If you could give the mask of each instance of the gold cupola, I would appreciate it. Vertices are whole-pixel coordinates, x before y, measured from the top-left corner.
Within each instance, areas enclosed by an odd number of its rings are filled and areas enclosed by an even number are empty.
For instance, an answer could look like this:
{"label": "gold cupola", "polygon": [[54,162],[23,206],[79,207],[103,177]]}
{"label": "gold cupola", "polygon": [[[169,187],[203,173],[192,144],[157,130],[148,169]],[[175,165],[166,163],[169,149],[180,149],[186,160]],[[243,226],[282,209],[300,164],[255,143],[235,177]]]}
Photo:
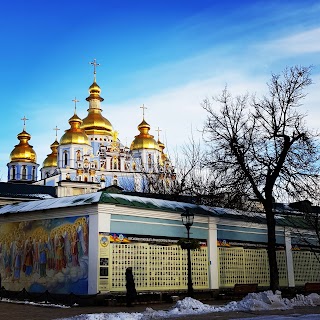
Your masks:
{"label": "gold cupola", "polygon": [[159,159],[160,161],[160,165],[164,165],[162,164],[168,159],[167,154],[164,153],[165,146],[164,143],[162,143],[159,139],[159,137],[157,142],[159,146],[159,150],[161,151],[161,158]]}
{"label": "gold cupola", "polygon": [[17,135],[18,140],[20,140],[19,144],[15,146],[10,155],[10,162],[19,162],[36,163],[36,154],[31,145],[27,142],[31,139],[31,135],[24,130],[26,129],[23,129],[23,131]]}
{"label": "gold cupola", "polygon": [[51,154],[48,154],[46,159],[44,160],[42,168],[50,167],[57,167],[57,162],[58,152],[57,148],[58,150],[59,143],[56,138],[56,140],[50,145],[51,150],[52,150]]}
{"label": "gold cupola", "polygon": [[89,103],[88,115],[84,118],[82,123],[81,128],[84,129],[87,135],[107,135],[112,136],[113,128],[111,124],[102,114],[102,110],[100,104],[104,99],[100,96],[101,90],[99,86],[96,81],[96,66],[100,65],[97,64],[95,59],[91,63],[94,67],[94,80],[92,84],[89,88],[89,95],[86,99]]}
{"label": "gold cupola", "polygon": [[69,119],[70,129],[66,130],[64,134],[61,138],[60,141],[60,145],[73,144],[85,144],[90,145],[88,137],[84,131],[81,127],[82,120],[75,114]]}
{"label": "gold cupola", "polygon": [[143,118],[143,121],[138,125],[138,129],[140,132],[140,134],[136,136],[135,137],[132,143],[131,142],[130,150],[147,149],[159,150],[160,152],[159,146],[155,139],[154,140],[154,136],[149,134],[150,126]]}

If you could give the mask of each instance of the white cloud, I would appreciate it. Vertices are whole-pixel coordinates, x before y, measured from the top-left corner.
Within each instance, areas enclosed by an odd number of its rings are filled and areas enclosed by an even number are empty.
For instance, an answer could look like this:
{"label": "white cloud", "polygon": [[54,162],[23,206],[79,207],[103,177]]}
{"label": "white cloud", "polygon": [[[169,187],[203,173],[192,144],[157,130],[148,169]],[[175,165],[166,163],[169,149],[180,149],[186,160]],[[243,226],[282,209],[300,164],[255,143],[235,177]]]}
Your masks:
{"label": "white cloud", "polygon": [[272,51],[278,55],[297,55],[315,53],[320,53],[320,28],[315,28],[307,31],[302,32],[282,38],[269,42],[264,45],[268,51]]}

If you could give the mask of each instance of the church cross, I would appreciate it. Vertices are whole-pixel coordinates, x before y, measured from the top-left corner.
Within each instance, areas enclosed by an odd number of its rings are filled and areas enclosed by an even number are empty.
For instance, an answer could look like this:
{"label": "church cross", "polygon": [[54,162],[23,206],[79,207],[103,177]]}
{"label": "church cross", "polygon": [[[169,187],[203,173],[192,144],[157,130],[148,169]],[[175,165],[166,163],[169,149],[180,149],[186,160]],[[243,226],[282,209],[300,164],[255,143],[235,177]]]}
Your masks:
{"label": "church cross", "polygon": [[57,131],[56,132],[56,140],[57,138],[57,133],[60,129],[56,126],[53,130]]}
{"label": "church cross", "polygon": [[160,140],[159,137],[159,133],[163,130],[158,129],[160,128],[158,126],[157,130],[154,131],[158,132],[158,142]]}
{"label": "church cross", "polygon": [[91,66],[92,64],[94,68],[94,82],[96,82],[96,67],[101,65],[95,61],[97,60],[95,59],[94,58],[93,62],[90,62]]}
{"label": "church cross", "polygon": [[71,100],[75,103],[75,109],[74,113],[76,114],[76,108],[77,102],[78,102],[80,101],[76,99],[76,96],[75,99]]}
{"label": "church cross", "polygon": [[23,125],[23,130],[25,130],[26,126],[26,121],[28,120],[30,120],[25,117],[25,116],[20,120],[22,120],[24,124]]}
{"label": "church cross", "polygon": [[143,109],[143,119],[144,121],[145,109],[146,109],[148,108],[144,106],[144,103],[142,107],[139,108]]}

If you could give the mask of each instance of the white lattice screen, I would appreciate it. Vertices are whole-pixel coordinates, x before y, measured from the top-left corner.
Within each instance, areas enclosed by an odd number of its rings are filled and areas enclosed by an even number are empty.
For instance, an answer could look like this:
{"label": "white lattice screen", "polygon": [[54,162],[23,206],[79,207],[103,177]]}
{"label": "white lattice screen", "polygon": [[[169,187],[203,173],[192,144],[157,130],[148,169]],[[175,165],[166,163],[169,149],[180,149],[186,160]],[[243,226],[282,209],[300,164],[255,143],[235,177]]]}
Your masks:
{"label": "white lattice screen", "polygon": [[[124,244],[110,243],[111,250],[110,273],[111,277],[110,282],[110,291],[125,291],[125,271],[127,267],[131,266],[133,270],[137,291],[138,290],[186,289],[187,285],[187,255],[186,250],[182,250],[178,245],[163,246],[144,243]],[[207,247],[202,247],[201,249],[192,251],[192,278],[194,289],[204,289],[209,287],[208,274],[208,254]]]}
{"label": "white lattice screen", "polygon": [[244,263],[246,279],[246,283],[257,283],[260,285],[267,286],[269,281],[269,273],[268,262],[267,251],[264,249],[258,250],[248,249],[244,249]]}
{"label": "white lattice screen", "polygon": [[[219,247],[219,287],[232,287],[238,283],[257,283],[261,286],[269,286],[269,271],[267,251],[266,249],[247,249],[240,247]],[[277,252],[277,257],[280,280],[280,285],[287,285],[287,278],[285,252],[282,250]]]}
{"label": "white lattice screen", "polygon": [[295,280],[295,284],[299,286],[299,285],[303,285],[307,282],[320,282],[320,264],[318,260],[320,256],[317,253],[318,259],[315,254],[315,253],[307,251],[293,251],[293,263]]}
{"label": "white lattice screen", "polygon": [[244,270],[244,255],[243,248],[219,248],[219,269],[220,273],[219,282],[219,287],[230,287],[237,283],[244,283],[246,282]]}
{"label": "white lattice screen", "polygon": [[[284,250],[280,250],[276,252],[277,256],[277,260],[279,276],[279,285],[282,286],[288,286],[287,264],[286,256],[286,252]],[[269,268],[268,266],[268,270],[269,272]]]}

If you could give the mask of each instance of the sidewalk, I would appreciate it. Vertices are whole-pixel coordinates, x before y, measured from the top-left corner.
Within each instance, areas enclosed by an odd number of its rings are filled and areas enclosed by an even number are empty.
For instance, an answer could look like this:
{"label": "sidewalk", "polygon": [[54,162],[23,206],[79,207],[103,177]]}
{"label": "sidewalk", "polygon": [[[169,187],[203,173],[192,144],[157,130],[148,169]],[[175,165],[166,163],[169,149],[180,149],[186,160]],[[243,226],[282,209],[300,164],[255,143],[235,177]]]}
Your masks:
{"label": "sidewalk", "polygon": [[[78,307],[69,308],[65,309],[52,307],[46,307],[12,303],[0,302],[0,318],[8,320],[52,320],[62,318],[67,318],[83,314],[106,313],[133,312],[142,312],[149,308],[156,310],[167,310],[174,306],[174,303],[170,304],[166,303],[160,304],[136,305],[132,308],[128,308],[124,306],[100,306]],[[219,312],[207,314],[181,316],[167,319],[175,320],[182,319],[199,319],[206,320],[217,319],[221,320],[254,317],[264,315],[295,315],[318,314],[320,320],[320,306],[315,307],[301,307],[289,310],[277,310],[257,312]],[[212,305],[217,305],[225,304],[221,301],[212,301],[208,302],[204,302]]]}

